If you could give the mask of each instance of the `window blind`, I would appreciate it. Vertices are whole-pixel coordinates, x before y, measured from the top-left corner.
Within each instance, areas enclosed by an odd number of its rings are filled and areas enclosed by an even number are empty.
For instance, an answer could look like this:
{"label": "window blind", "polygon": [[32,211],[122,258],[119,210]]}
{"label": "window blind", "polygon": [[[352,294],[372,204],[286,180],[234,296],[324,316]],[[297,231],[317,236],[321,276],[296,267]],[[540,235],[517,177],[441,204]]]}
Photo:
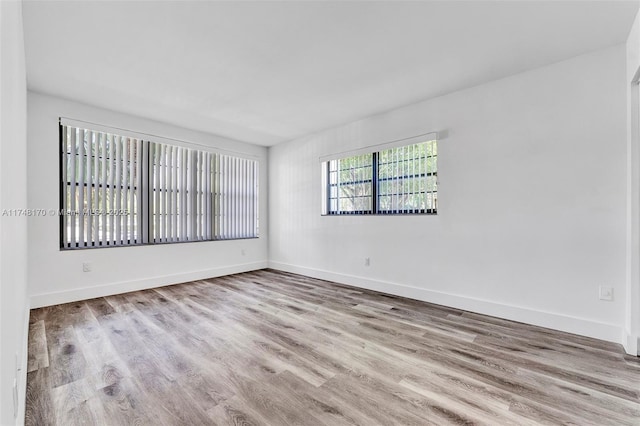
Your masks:
{"label": "window blind", "polygon": [[252,160],[224,155],[217,155],[214,162],[215,180],[214,204],[217,208],[215,216],[214,229],[214,239],[248,238],[258,234],[258,163]]}
{"label": "window blind", "polygon": [[137,138],[60,124],[61,180],[61,248],[65,249],[247,238],[258,237],[258,161],[204,150],[142,140]]}
{"label": "window blind", "polygon": [[93,247],[138,244],[142,242],[140,232],[141,226],[140,219],[141,183],[138,171],[141,160],[143,142],[138,139],[66,126],[61,126],[61,161],[63,192],[61,245],[66,248]]}
{"label": "window blind", "polygon": [[378,213],[385,214],[392,214],[435,213],[437,209],[437,149],[436,140],[383,150],[378,153]]}

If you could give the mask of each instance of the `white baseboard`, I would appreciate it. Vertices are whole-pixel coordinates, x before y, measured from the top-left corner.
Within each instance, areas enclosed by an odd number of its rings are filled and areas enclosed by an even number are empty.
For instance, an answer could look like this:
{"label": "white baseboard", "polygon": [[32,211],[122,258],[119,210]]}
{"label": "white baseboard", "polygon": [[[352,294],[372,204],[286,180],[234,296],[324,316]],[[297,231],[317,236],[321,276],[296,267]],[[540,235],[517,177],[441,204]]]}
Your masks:
{"label": "white baseboard", "polygon": [[627,354],[636,356],[640,356],[640,336],[636,335],[625,330],[622,336],[622,343],[624,347]]}
{"label": "white baseboard", "polygon": [[270,261],[269,267],[275,269],[353,286],[377,291],[423,301],[487,315],[585,336],[617,343],[621,343],[622,327],[616,324],[604,323],[578,317],[555,313],[542,311],[519,306],[503,304],[481,299],[426,289],[350,275],[278,262]]}
{"label": "white baseboard", "polygon": [[33,295],[30,297],[31,308],[37,308],[41,307],[118,294],[175,284],[251,271],[266,268],[268,264],[267,260],[263,261],[222,267],[171,275],[149,277],[144,279],[87,287],[81,287],[69,290]]}
{"label": "white baseboard", "polygon": [[18,407],[17,414],[15,418],[15,422],[16,426],[24,425],[25,421],[26,399],[27,372],[28,362],[28,342],[30,311],[30,302],[28,298],[26,301],[26,306],[24,307],[23,320],[22,349],[21,359],[19,359],[20,369],[18,376]]}

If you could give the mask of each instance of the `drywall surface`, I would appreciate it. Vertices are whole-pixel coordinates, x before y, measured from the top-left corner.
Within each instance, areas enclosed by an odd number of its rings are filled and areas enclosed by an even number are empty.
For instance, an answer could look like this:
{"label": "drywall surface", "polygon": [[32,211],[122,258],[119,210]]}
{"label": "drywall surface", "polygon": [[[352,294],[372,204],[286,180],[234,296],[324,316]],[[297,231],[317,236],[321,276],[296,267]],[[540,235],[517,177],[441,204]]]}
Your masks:
{"label": "drywall surface", "polygon": [[[25,209],[27,202],[26,194],[27,130],[27,96],[21,2],[17,1],[0,2],[0,337],[0,425],[23,424],[25,396],[28,317],[29,307],[27,297],[27,220],[25,216],[7,214],[14,209]],[[17,407],[14,407],[14,380],[17,386]]]}
{"label": "drywall surface", "polygon": [[629,35],[626,46],[626,58],[627,66],[625,83],[627,95],[627,230],[626,287],[625,291],[627,295],[625,310],[625,319],[623,335],[623,343],[627,352],[634,355],[638,355],[638,341],[640,334],[640,136],[639,132],[640,112],[640,90],[637,79],[640,68],[640,15],[637,15]]}
{"label": "drywall surface", "polygon": [[[160,136],[255,156],[259,159],[260,179],[260,237],[256,239],[221,241],[63,251],[59,247],[59,217],[50,215],[29,218],[29,291],[33,307],[53,304],[199,279],[261,268],[267,264],[267,216],[266,200],[267,152],[265,148],[171,126],[36,93],[29,92],[28,99],[29,134],[28,139],[28,203],[30,208],[47,210],[59,208],[58,121],[61,116],[107,126]],[[83,272],[83,262],[91,262],[92,272]]]}
{"label": "drywall surface", "polygon": [[[270,267],[278,268],[572,332],[620,342],[625,307],[626,199],[625,46],[619,45],[531,71],[371,117],[269,148]],[[321,216],[321,190],[319,157],[435,131],[439,132],[439,211],[437,216]],[[614,287],[614,301],[599,301],[599,285]],[[365,266],[365,257],[370,258],[370,266]]]}

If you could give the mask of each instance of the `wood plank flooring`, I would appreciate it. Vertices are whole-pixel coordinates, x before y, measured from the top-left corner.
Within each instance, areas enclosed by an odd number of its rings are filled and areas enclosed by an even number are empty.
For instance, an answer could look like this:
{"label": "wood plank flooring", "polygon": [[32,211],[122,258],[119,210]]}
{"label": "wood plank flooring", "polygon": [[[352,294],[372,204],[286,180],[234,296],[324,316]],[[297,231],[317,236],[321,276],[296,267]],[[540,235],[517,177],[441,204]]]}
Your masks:
{"label": "wood plank flooring", "polygon": [[406,299],[271,270],[253,272],[32,310],[30,322],[26,418],[26,425],[421,425],[472,424],[498,425],[569,424],[588,425],[640,425],[640,360],[625,355],[620,345]]}

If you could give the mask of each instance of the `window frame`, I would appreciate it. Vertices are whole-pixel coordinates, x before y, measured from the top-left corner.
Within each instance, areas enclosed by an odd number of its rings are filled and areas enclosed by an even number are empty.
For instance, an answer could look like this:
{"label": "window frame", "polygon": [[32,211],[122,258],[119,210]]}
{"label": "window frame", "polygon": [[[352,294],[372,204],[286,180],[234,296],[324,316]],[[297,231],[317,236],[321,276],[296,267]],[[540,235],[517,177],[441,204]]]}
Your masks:
{"label": "window frame", "polygon": [[[321,158],[322,172],[323,196],[322,216],[350,216],[355,215],[378,216],[409,215],[438,215],[438,188],[439,184],[438,173],[438,139],[436,133],[429,133],[388,144],[377,145],[378,149],[345,156]],[[364,154],[372,154],[371,178],[361,182],[371,182],[371,210],[345,211],[331,209],[331,195],[331,187],[337,185],[330,182],[331,162],[355,157]],[[423,177],[425,181],[431,177],[435,179],[435,190],[428,192],[426,183],[423,191],[425,198],[431,193],[433,208],[426,208],[426,199],[425,200],[425,208],[417,209],[404,208],[400,209],[381,209],[380,197],[397,193],[380,194],[380,182],[399,181],[409,178],[414,180],[416,176]],[[434,158],[435,170],[429,172],[429,167],[419,173],[400,175],[402,176],[381,178],[380,171],[381,152],[397,148],[402,148],[422,144],[432,143],[437,153],[428,155],[426,145],[424,158],[426,166],[430,159]],[[417,157],[410,159],[415,161]]]}

